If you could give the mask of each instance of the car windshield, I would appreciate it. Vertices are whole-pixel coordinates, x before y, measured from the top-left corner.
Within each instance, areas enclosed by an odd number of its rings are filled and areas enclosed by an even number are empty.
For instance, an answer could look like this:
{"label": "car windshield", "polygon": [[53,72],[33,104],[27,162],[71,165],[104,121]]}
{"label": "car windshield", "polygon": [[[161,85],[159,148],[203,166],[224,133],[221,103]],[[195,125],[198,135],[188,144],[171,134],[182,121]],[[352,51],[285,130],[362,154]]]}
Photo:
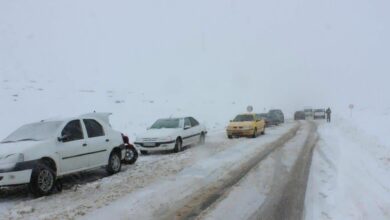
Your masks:
{"label": "car windshield", "polygon": [[315,110],[315,112],[324,112],[326,111],[322,109],[319,109]]}
{"label": "car windshield", "polygon": [[254,116],[252,115],[239,115],[232,121],[237,122],[252,121],[254,121]]}
{"label": "car windshield", "polygon": [[62,122],[58,121],[55,121],[51,122],[43,122],[28,124],[23,126],[19,128],[2,141],[1,143],[6,143],[22,141],[35,141],[44,140],[55,136],[55,134],[62,123]]}
{"label": "car windshield", "polygon": [[179,128],[180,123],[180,119],[158,119],[151,127],[151,129],[156,129],[169,128],[167,129]]}

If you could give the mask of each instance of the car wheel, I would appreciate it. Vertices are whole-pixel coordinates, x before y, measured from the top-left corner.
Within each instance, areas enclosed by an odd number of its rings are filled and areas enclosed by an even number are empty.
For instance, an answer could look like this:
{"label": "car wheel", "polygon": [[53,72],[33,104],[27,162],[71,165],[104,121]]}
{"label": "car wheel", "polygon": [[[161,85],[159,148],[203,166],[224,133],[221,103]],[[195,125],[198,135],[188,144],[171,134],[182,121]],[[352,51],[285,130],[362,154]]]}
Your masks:
{"label": "car wheel", "polygon": [[120,152],[116,151],[113,151],[110,155],[108,163],[106,170],[107,170],[108,174],[112,175],[116,173],[120,172],[121,168],[121,156]]}
{"label": "car wheel", "polygon": [[199,143],[199,145],[201,145],[205,144],[205,141],[206,137],[204,133],[202,132],[200,136]]}
{"label": "car wheel", "polygon": [[254,132],[252,136],[252,138],[256,138],[257,136],[257,127],[256,129],[255,127]]}
{"label": "car wheel", "polygon": [[228,138],[231,139],[234,137],[232,135],[228,135]]}
{"label": "car wheel", "polygon": [[144,155],[148,155],[150,153],[148,151],[144,150],[140,150],[141,154]]}
{"label": "car wheel", "polygon": [[174,152],[177,153],[181,151],[182,151],[182,143],[181,139],[178,138],[176,141],[175,148],[174,147]]}
{"label": "car wheel", "polygon": [[49,167],[47,165],[40,163],[38,163],[36,167],[33,169],[29,186],[30,191],[33,195],[38,197],[43,196],[49,195],[51,193],[55,186],[56,176],[55,172]]}
{"label": "car wheel", "polygon": [[125,155],[124,160],[123,158],[123,163],[126,164],[133,164],[137,161],[138,157],[138,152],[134,147],[130,145],[131,146],[126,146]]}

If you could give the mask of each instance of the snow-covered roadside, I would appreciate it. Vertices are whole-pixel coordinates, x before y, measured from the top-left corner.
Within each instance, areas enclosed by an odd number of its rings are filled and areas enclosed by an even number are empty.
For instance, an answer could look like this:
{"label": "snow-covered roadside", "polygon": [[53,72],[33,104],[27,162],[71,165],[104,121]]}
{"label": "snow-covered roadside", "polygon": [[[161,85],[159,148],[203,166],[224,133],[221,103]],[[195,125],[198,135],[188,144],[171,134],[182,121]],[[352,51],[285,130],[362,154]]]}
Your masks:
{"label": "snow-covered roadside", "polygon": [[[335,118],[334,122],[330,124],[321,123],[319,127],[320,140],[314,152],[311,171],[307,191],[305,212],[307,220],[322,219],[326,220],[331,219],[337,219],[341,220],[348,219],[390,219],[390,145],[381,136],[383,131],[376,133],[371,131],[378,130],[386,130],[390,121],[388,116],[380,117],[383,120],[370,120],[372,114],[364,114],[357,118]],[[359,123],[359,117],[363,121]]]}
{"label": "snow-covered roadside", "polygon": [[167,178],[151,184],[140,190],[138,190],[114,202],[107,206],[85,216],[83,219],[107,219],[111,218],[120,219],[160,219],[172,214],[190,200],[194,194],[203,188],[217,182],[227,176],[233,170],[239,167],[255,154],[264,150],[268,144],[277,140],[291,129],[295,123],[290,123],[272,130],[267,130],[267,135],[254,139],[244,139],[227,149],[216,154],[212,157],[205,158],[186,168],[176,175]]}

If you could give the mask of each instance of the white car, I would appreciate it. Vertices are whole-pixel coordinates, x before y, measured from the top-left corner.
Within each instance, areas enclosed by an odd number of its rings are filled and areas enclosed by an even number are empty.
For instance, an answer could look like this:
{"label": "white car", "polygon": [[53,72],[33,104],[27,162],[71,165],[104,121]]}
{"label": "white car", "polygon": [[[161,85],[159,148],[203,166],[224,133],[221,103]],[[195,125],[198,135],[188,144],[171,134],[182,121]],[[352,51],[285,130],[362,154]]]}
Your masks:
{"label": "white car", "polygon": [[186,146],[193,144],[204,144],[207,132],[206,128],[202,125],[196,120],[192,117],[184,117],[182,118],[174,118],[160,119],[155,122],[145,133],[138,136],[134,144],[139,148],[142,154],[147,154],[148,152],[164,150],[172,150],[175,152],[179,152]]}
{"label": "white car", "polygon": [[100,167],[105,166],[109,174],[113,174],[121,171],[121,161],[125,156],[124,142],[121,133],[112,129],[109,123],[109,113],[93,113],[78,117],[65,119],[53,120],[45,120],[35,123],[24,125],[11,134],[0,143],[0,186],[16,185],[21,184],[29,184],[30,191],[37,196],[41,196],[49,194],[55,186],[57,179],[65,175]]}

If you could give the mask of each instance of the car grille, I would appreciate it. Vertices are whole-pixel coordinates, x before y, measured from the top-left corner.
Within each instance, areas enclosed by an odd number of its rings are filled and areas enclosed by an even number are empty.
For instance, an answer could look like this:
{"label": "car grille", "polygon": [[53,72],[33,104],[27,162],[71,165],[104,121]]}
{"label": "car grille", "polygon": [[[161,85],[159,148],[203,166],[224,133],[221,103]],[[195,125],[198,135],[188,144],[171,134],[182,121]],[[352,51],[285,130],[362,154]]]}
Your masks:
{"label": "car grille", "polygon": [[157,138],[144,138],[143,141],[146,142],[154,142],[158,140]]}

